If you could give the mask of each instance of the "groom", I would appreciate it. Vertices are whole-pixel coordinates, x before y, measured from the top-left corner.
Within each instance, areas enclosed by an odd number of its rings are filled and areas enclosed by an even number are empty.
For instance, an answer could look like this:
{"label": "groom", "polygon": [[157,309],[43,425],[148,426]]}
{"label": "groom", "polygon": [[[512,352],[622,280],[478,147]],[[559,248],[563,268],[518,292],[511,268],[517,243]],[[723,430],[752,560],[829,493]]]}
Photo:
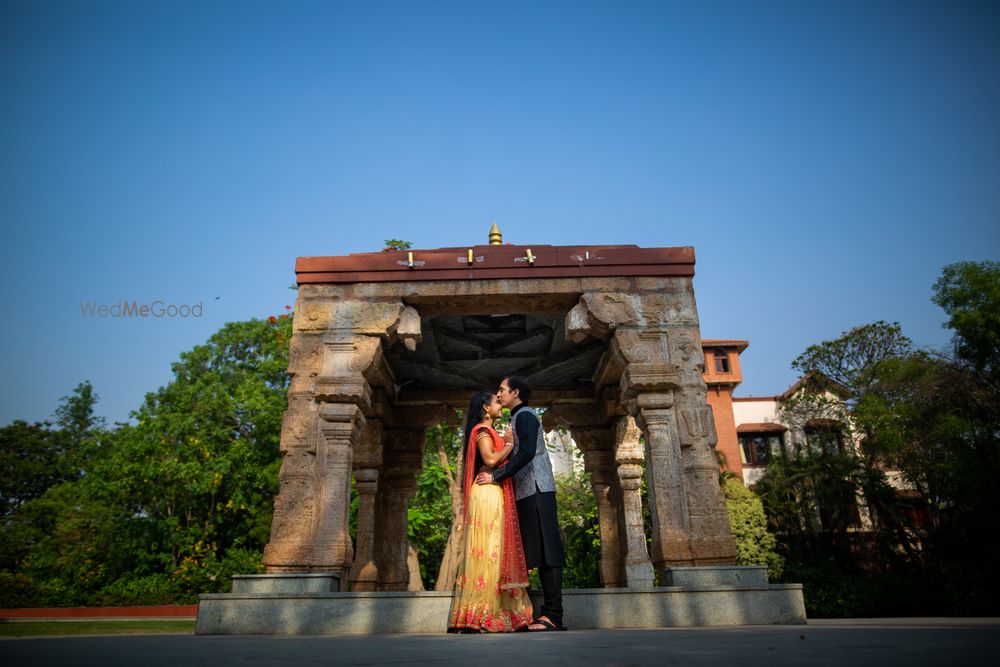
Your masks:
{"label": "groom", "polygon": [[562,568],[565,564],[565,557],[557,520],[554,477],[539,416],[528,404],[532,390],[523,376],[508,376],[501,383],[496,396],[502,407],[510,409],[511,423],[508,433],[513,433],[514,449],[507,464],[491,472],[481,472],[476,479],[478,484],[498,483],[514,475],[516,504],[527,570],[538,568],[544,597],[541,613],[529,627],[530,631],[564,630],[561,592],[562,584]]}

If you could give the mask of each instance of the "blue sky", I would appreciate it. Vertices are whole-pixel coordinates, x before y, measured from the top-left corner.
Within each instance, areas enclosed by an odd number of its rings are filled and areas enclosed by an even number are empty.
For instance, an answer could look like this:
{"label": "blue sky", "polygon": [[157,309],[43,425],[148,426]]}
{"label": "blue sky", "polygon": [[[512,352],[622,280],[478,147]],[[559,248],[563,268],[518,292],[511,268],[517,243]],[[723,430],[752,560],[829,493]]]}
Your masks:
{"label": "blue sky", "polygon": [[[0,283],[7,317],[0,354],[0,423],[49,418],[60,397],[87,378],[101,397],[98,413],[118,422],[171,377],[170,363],[229,321],[274,315],[293,303],[294,258],[378,250],[386,238],[408,238],[417,249],[484,243],[493,219],[513,243],[693,245],[697,255],[696,291],[704,338],[748,338],[739,395],[778,394],[796,378],[789,364],[806,346],[875,320],[899,321],[916,344],[941,346],[948,340],[941,311],[928,300],[942,265],[963,260],[1000,259],[1000,8],[995,2],[323,2],[4,1],[0,6]],[[103,319],[81,315],[80,302],[204,303],[201,319]]]}

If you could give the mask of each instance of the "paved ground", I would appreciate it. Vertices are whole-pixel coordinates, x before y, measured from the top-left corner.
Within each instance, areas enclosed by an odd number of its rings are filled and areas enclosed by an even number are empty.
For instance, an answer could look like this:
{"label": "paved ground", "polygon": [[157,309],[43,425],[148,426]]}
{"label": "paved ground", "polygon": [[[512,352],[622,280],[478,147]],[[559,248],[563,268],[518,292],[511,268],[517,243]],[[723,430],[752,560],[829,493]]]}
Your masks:
{"label": "paved ground", "polygon": [[632,665],[797,665],[899,666],[936,665],[983,667],[1000,653],[1000,619],[878,619],[872,620],[815,621],[806,626],[755,626],[751,627],[641,630],[595,630],[525,635],[399,635],[320,637],[201,636],[183,635],[75,637],[12,639],[0,641],[0,657],[6,665],[84,666],[107,667],[115,665],[206,667],[233,665],[530,665],[539,667],[564,664],[621,666]]}

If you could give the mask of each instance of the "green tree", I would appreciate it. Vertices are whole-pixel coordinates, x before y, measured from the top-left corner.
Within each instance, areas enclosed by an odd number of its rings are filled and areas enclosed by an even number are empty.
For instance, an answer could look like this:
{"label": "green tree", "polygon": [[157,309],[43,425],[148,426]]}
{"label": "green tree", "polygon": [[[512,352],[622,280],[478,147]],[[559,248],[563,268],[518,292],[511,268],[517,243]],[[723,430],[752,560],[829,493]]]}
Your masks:
{"label": "green tree", "polygon": [[59,463],[60,452],[55,433],[51,430],[49,422],[38,422],[31,424],[22,420],[17,420],[0,429],[0,520],[4,520],[26,502],[39,497],[49,488],[65,478]]}
{"label": "green tree", "polygon": [[943,309],[950,319],[943,325],[953,330],[956,359],[968,362],[995,390],[1000,380],[1000,262],[985,261],[981,262],[961,262],[944,267],[941,277],[935,282],[933,301]]}
{"label": "green tree", "polygon": [[879,321],[850,329],[837,338],[810,346],[792,362],[792,367],[801,372],[813,385],[815,389],[827,389],[829,381],[845,390],[847,403],[851,406],[876,387],[880,379],[879,371],[886,362],[906,356],[912,349],[912,342],[903,334],[899,323],[889,323]]}
{"label": "green tree", "polygon": [[65,396],[60,399],[60,404],[55,411],[56,422],[65,441],[64,447],[66,451],[73,451],[82,448],[86,440],[97,430],[104,428],[105,422],[104,417],[99,417],[94,414],[94,407],[99,399],[89,381],[84,381],[77,386],[69,396]]}
{"label": "green tree", "polygon": [[120,427],[107,453],[93,466],[96,477],[104,482],[98,493],[102,498],[128,509],[133,515],[154,519],[166,563],[171,569],[220,558],[231,548],[261,549],[266,542],[270,528],[271,507],[277,488],[281,416],[286,406],[289,318],[228,323],[203,345],[181,355],[181,360],[173,365],[174,381],[147,396],[143,405],[131,415],[138,423]]}
{"label": "green tree", "polygon": [[0,519],[7,517],[25,502],[41,497],[51,486],[78,478],[85,455],[86,441],[104,426],[104,419],[95,416],[93,408],[98,398],[88,380],[77,386],[69,396],[62,397],[55,411],[57,429],[48,421],[31,424],[19,419],[0,429]]}
{"label": "green tree", "polygon": [[[4,522],[3,566],[21,601],[49,604],[192,602],[199,592],[225,589],[232,573],[256,571],[268,536],[280,462],[279,447],[281,416],[286,406],[288,351],[291,329],[291,312],[264,320],[230,323],[173,365],[174,380],[147,396],[142,406],[131,414],[133,422],[106,431],[92,413],[97,398],[88,383],[81,384],[56,412],[62,429],[56,433],[58,446],[75,448],[79,453],[77,473],[50,485],[44,493],[25,502]],[[35,439],[46,437],[44,432],[34,428]],[[18,438],[23,447],[31,438]]]}

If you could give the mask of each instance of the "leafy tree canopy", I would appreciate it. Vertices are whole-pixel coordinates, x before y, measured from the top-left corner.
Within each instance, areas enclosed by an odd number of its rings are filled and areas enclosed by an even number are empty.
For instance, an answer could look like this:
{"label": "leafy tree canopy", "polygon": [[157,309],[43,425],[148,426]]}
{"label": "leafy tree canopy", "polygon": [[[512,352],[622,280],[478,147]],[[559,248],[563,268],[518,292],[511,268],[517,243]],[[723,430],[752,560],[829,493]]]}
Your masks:
{"label": "leafy tree canopy", "polygon": [[941,277],[935,282],[933,301],[943,309],[950,319],[943,325],[954,330],[954,342],[956,354],[959,358],[968,362],[979,372],[990,378],[995,387],[1000,376],[1000,262],[985,261],[981,262],[961,262],[944,267]]}
{"label": "leafy tree canopy", "polygon": [[880,366],[889,360],[902,357],[912,352],[912,342],[903,334],[899,323],[879,321],[850,329],[837,338],[810,346],[792,362],[792,367],[807,376],[829,379],[850,394],[849,403],[868,392],[878,382]]}

